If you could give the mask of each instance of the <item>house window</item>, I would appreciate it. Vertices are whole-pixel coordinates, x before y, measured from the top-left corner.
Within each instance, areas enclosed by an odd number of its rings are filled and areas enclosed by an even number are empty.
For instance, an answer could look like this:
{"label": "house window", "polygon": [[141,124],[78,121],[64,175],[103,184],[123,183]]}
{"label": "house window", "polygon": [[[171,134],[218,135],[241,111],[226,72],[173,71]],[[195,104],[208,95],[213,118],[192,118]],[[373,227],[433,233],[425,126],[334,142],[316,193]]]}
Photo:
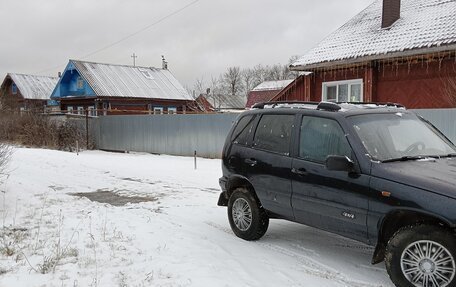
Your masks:
{"label": "house window", "polygon": [[12,94],[17,94],[17,87],[15,83],[12,83],[11,90],[12,90]]}
{"label": "house window", "polygon": [[73,114],[73,107],[72,106],[68,106],[67,109],[67,113],[71,114],[72,112]]}
{"label": "house window", "polygon": [[323,82],[322,92],[323,90],[322,101],[339,102],[363,102],[363,83],[362,79],[357,79],[355,80],[327,82]]}
{"label": "house window", "polygon": [[88,106],[88,110],[89,116],[97,116],[97,111],[96,111],[94,106],[90,106],[89,108]]}
{"label": "house window", "polygon": [[78,77],[77,80],[77,89],[81,90],[81,88],[82,90],[84,86],[84,82],[82,78],[83,77]]}
{"label": "house window", "polygon": [[163,107],[154,107],[154,114],[163,114]]}
{"label": "house window", "polygon": [[84,108],[82,106],[78,106],[77,109],[78,112],[76,113],[79,115],[83,115],[84,113]]}
{"label": "house window", "polygon": [[175,107],[168,107],[167,111],[168,109],[168,114],[176,114],[177,112],[177,108]]}

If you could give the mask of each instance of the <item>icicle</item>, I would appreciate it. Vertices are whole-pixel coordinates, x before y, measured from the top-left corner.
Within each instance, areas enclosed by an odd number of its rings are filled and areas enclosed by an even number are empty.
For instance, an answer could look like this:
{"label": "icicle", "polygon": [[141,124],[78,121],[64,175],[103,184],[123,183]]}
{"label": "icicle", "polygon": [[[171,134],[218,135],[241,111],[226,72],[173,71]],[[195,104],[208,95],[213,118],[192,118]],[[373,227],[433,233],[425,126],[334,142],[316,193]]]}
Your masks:
{"label": "icicle", "polygon": [[442,63],[445,57],[445,56],[444,54],[441,58],[440,56],[440,52],[439,55],[439,73],[441,70]]}
{"label": "icicle", "polygon": [[408,62],[407,60],[408,66],[408,74],[410,74],[411,68],[411,58],[409,58]]}

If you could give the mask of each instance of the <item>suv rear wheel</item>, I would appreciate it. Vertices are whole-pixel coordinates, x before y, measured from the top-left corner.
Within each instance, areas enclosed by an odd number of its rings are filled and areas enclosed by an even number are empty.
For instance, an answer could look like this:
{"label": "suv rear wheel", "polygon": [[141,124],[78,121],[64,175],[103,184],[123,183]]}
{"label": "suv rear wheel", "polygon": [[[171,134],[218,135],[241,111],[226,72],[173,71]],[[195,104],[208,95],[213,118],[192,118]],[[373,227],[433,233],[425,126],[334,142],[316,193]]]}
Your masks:
{"label": "suv rear wheel", "polygon": [[236,188],[230,197],[228,204],[228,217],[231,228],[237,237],[247,240],[256,240],[262,237],[267,230],[269,223],[269,217],[250,191],[245,188]]}
{"label": "suv rear wheel", "polygon": [[386,268],[390,277],[396,286],[405,287],[423,286],[430,287],[438,287],[455,286],[456,282],[456,243],[455,236],[444,228],[428,225],[418,225],[405,227],[399,230],[391,239],[388,244],[385,258]]}

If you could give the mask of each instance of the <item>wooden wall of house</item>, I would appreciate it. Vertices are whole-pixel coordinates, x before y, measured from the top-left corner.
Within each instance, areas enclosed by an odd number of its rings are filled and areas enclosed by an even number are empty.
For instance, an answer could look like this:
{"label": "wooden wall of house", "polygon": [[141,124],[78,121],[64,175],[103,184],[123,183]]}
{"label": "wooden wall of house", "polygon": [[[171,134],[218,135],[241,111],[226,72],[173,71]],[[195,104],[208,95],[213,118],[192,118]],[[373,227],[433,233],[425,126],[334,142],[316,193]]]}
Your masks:
{"label": "wooden wall of house", "polygon": [[452,103],[445,91],[448,84],[449,79],[456,80],[456,62],[453,58],[441,61],[436,60],[429,62],[421,62],[421,63],[383,66],[378,69],[376,74],[378,78],[376,89],[377,89],[377,101],[384,102],[397,102],[402,104],[409,108],[450,108],[455,107],[455,103]]}
{"label": "wooden wall of house", "polygon": [[12,82],[11,78],[8,77],[5,81],[1,91],[1,97],[2,108],[5,109],[11,109],[18,110],[23,104],[23,97],[20,92],[18,88],[17,91],[14,95],[12,91],[12,86],[13,82]]}
{"label": "wooden wall of house", "polygon": [[163,113],[165,114],[169,113],[169,108],[176,108],[177,113],[181,113],[187,110],[188,102],[190,101],[168,100],[151,99],[131,98],[111,98],[106,97],[102,98],[62,98],[60,102],[60,107],[62,111],[67,111],[70,106],[74,112],[71,113],[78,113],[78,107],[82,107],[84,111],[89,108],[93,108],[97,110],[97,115],[124,114],[126,115],[131,114],[146,114],[153,113],[155,107],[159,107],[163,109]]}
{"label": "wooden wall of house", "polygon": [[352,67],[333,70],[317,70],[309,76],[302,76],[297,79],[277,96],[272,100],[279,101],[321,101],[323,82],[352,80],[357,79],[363,79],[363,101],[370,102],[391,102],[400,103],[409,108],[450,108],[456,106],[455,99],[451,100],[445,90],[450,79],[456,82],[456,58],[447,58],[439,60],[435,58],[431,60],[418,58],[413,61],[402,60],[386,62],[382,63],[373,63],[360,67]]}

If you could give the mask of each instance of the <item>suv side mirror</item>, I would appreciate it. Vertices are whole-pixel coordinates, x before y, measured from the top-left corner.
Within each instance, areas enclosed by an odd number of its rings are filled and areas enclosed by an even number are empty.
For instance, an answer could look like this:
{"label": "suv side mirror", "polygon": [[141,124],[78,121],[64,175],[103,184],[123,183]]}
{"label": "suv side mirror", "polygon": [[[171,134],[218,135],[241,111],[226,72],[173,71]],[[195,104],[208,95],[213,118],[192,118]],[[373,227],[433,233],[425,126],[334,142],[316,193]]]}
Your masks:
{"label": "suv side mirror", "polygon": [[354,166],[354,162],[346,156],[332,155],[331,155],[327,157],[326,162],[326,167],[328,170],[337,171],[345,171],[349,172],[353,171]]}

